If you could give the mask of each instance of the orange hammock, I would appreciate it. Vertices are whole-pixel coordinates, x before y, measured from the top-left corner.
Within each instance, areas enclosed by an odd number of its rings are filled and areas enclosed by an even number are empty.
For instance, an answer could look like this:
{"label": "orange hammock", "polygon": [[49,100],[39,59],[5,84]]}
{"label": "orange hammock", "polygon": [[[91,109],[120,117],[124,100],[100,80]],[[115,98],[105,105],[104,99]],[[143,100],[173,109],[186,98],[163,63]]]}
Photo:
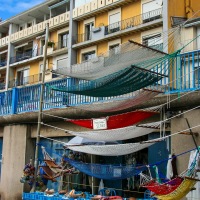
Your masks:
{"label": "orange hammock", "polygon": [[[104,118],[99,118],[102,119],[106,119],[107,125],[107,129],[114,129],[126,127],[137,123],[154,115],[158,113],[159,112],[148,110],[149,111],[141,110],[136,110],[138,111],[134,111],[116,115],[109,116]],[[95,119],[68,119],[65,121],[68,121],[80,126],[88,128],[93,129],[93,123]]]}

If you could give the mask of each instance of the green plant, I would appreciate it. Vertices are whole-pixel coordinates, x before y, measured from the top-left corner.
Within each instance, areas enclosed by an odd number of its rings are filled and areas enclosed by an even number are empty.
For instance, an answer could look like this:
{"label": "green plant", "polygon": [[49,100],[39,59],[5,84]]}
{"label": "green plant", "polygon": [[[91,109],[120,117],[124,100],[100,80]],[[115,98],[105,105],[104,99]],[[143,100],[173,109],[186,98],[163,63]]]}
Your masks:
{"label": "green plant", "polygon": [[53,41],[48,41],[48,47],[53,47],[55,44]]}

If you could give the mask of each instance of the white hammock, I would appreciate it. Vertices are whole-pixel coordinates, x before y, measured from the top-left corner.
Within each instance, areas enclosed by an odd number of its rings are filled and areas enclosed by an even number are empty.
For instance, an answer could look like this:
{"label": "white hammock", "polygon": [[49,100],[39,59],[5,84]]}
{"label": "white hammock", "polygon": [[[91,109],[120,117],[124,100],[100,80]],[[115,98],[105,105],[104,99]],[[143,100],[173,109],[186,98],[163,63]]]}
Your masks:
{"label": "white hammock", "polygon": [[[74,106],[75,107],[79,109],[90,111],[107,112],[111,112],[123,110],[143,103],[149,100],[162,92],[155,90],[142,89],[137,91],[136,91],[131,94],[128,94],[129,95],[127,98],[126,95],[121,96],[124,98],[118,100],[114,99],[108,100],[109,101],[90,103],[92,104],[85,104]],[[129,96],[131,95],[131,97]]]}
{"label": "white hammock", "polygon": [[150,133],[156,130],[157,129],[151,128],[146,128],[134,126],[127,126],[129,127],[115,129],[105,130],[92,131],[76,132],[68,130],[67,129],[67,133],[69,133],[75,136],[79,136],[85,138],[92,139],[90,140],[105,141],[113,141],[124,140],[139,137]]}
{"label": "white hammock", "polygon": [[138,151],[148,147],[154,144],[155,143],[129,143],[127,144],[121,144],[103,145],[83,145],[73,146],[69,145],[69,146],[66,145],[65,147],[74,151],[80,152],[97,155],[108,156],[117,156],[130,154]]}
{"label": "white hammock", "polygon": [[120,45],[119,49],[117,53],[116,54],[115,49],[113,49],[107,52],[103,55],[92,59],[86,62],[84,62],[80,64],[72,65],[71,68],[64,67],[59,69],[55,71],[55,73],[65,75],[76,78],[87,80],[94,80],[116,72],[131,66],[131,65],[135,65],[139,64],[141,68],[142,66],[140,65],[149,65],[150,62],[154,64],[155,66],[158,61],[159,58],[164,58],[166,54],[142,45],[138,43],[131,41]]}

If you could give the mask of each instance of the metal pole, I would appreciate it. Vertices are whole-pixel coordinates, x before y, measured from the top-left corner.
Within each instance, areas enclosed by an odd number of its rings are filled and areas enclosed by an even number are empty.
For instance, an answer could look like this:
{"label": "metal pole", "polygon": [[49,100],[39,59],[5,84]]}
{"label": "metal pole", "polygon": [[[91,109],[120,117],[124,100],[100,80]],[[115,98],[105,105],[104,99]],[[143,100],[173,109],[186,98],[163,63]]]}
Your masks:
{"label": "metal pole", "polygon": [[[91,180],[91,184],[92,190],[92,194],[94,194],[94,177],[92,175]],[[93,155],[91,155],[91,164],[93,164]]]}
{"label": "metal pole", "polygon": [[41,126],[42,118],[43,99],[44,87],[45,75],[46,65],[47,47],[49,35],[49,23],[47,23],[46,26],[45,42],[44,49],[43,63],[42,74],[42,80],[41,87],[40,100],[38,116],[37,136],[36,142],[35,157],[34,168],[35,166],[34,181],[35,179],[33,186],[33,192],[35,192],[36,188],[36,182],[38,167],[38,155],[39,151],[40,135]]}

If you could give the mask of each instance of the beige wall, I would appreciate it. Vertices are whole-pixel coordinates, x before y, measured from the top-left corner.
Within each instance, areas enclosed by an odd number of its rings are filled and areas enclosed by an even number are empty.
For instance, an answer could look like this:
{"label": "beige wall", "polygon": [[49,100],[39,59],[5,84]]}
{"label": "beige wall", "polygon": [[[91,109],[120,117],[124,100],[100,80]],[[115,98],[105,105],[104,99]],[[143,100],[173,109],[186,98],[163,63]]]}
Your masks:
{"label": "beige wall", "polygon": [[[191,128],[200,124],[200,117],[199,119],[200,114],[200,110],[198,109],[183,115],[179,118],[172,119],[171,122],[171,134],[173,134],[179,131],[181,131],[189,128],[188,127],[186,120],[184,119],[187,118]],[[179,154],[188,150],[195,148],[195,144],[194,143],[191,135],[187,135],[179,134],[177,135],[172,137],[171,140],[171,147],[172,153]],[[177,158],[177,161],[178,173],[180,173],[182,172],[187,168],[189,159],[189,154],[185,154]],[[200,133],[200,127],[196,128],[191,130],[193,131],[194,132]],[[195,139],[198,145],[200,145],[200,137],[195,137]]]}
{"label": "beige wall", "polygon": [[22,175],[23,170],[25,163],[27,163],[29,158],[34,157],[33,150],[33,146],[34,146],[31,139],[30,138],[30,132],[28,126],[24,125],[15,125],[13,126],[8,126],[4,127],[3,140],[2,163],[1,189],[1,200],[17,200],[22,198],[22,194],[24,185],[20,183],[20,179]]}

